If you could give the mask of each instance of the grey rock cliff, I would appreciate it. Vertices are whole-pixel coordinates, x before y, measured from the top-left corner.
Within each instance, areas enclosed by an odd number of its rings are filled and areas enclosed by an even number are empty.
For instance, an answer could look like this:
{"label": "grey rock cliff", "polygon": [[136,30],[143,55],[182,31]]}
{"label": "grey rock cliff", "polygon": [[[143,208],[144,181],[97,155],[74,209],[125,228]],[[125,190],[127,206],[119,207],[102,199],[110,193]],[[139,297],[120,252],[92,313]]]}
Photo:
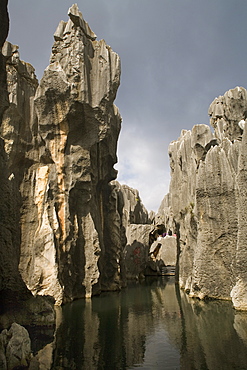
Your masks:
{"label": "grey rock cliff", "polygon": [[[148,212],[142,202],[138,191],[126,185],[121,185],[116,181],[112,181],[111,184],[112,188],[111,197],[114,197],[114,202],[110,201],[111,207],[112,218],[107,218],[108,223],[109,237],[112,241],[109,245],[112,245],[107,259],[108,263],[112,260],[112,269],[121,280],[122,286],[126,285],[127,279],[134,279],[138,278],[145,268],[148,259],[149,243],[149,234],[152,230],[154,228],[149,217]],[[108,271],[106,268],[104,271]]]}
{"label": "grey rock cliff", "polygon": [[231,141],[241,138],[241,136],[243,131],[238,123],[246,118],[247,114],[247,93],[245,89],[241,87],[237,87],[228,91],[222,96],[215,98],[209,108],[208,113],[210,117],[210,125],[214,128],[215,134],[217,139],[221,141],[227,138]]}
{"label": "grey rock cliff", "polygon": [[242,144],[239,152],[238,169],[236,177],[236,206],[237,210],[236,214],[238,226],[236,240],[236,254],[235,258],[233,262],[234,282],[234,286],[231,292],[231,297],[235,308],[241,310],[247,310],[247,257],[246,244],[247,238],[246,234],[247,232],[246,228],[247,222],[246,218],[247,196],[246,186],[247,176],[247,129],[245,128],[243,133]]}
{"label": "grey rock cliff", "polygon": [[207,125],[195,125],[191,131],[182,131],[180,138],[170,144],[169,149],[171,172],[171,179],[169,195],[165,198],[160,208],[158,217],[177,234],[178,241],[177,245],[179,258],[177,276],[180,286],[186,290],[193,297],[203,298],[207,297],[225,299],[232,299],[235,308],[246,309],[246,288],[245,245],[245,210],[246,194],[245,185],[246,181],[245,168],[245,127],[247,97],[245,88],[237,87],[214,100],[209,109],[210,122],[214,129],[214,135]]}
{"label": "grey rock cliff", "polygon": [[8,99],[6,81],[6,77],[5,58],[3,57],[1,49],[7,37],[9,29],[9,25],[8,4],[8,0],[2,0],[0,6],[0,119],[1,121],[2,114],[8,105]]}
{"label": "grey rock cliff", "polygon": [[9,24],[8,5],[8,0],[3,0],[1,1],[0,10],[0,47],[1,49],[4,43],[7,38],[9,29]]}
{"label": "grey rock cliff", "polygon": [[26,329],[18,324],[13,322],[9,330],[3,330],[0,334],[0,366],[2,370],[22,368],[28,368],[31,358],[31,341],[28,333]]}
{"label": "grey rock cliff", "polygon": [[[69,10],[69,22],[61,21],[54,35],[55,40],[50,61],[39,84],[33,66],[20,60],[17,46],[5,41],[0,58],[0,119],[0,166],[1,170],[0,201],[0,292],[13,291],[24,296],[31,292],[35,295],[48,295],[54,297],[57,304],[82,297],[87,297],[105,290],[116,290],[125,285],[128,278],[137,278],[144,271],[150,250],[150,236],[159,226],[177,236],[177,241],[168,238],[163,244],[171,243],[171,250],[168,255],[160,253],[172,265],[177,258],[177,276],[180,286],[193,297],[232,299],[235,308],[247,310],[246,237],[246,143],[247,93],[244,88],[236,87],[214,100],[209,109],[210,120],[214,134],[208,125],[195,125],[192,130],[183,130],[179,139],[170,144],[169,149],[171,172],[170,192],[164,199],[157,215],[151,219],[141,201],[137,191],[115,181],[117,173],[115,169],[117,142],[122,119],[114,102],[120,81],[120,58],[103,40],[99,42],[75,4]],[[2,40],[3,45],[8,26],[6,3],[2,2]]]}
{"label": "grey rock cliff", "polygon": [[[0,170],[1,174],[0,189],[0,303],[0,329],[9,328],[14,321],[24,325],[34,325],[49,326],[54,324],[55,317],[53,308],[53,304],[40,297],[40,299],[35,299],[25,284],[19,271],[20,250],[21,242],[21,221],[20,212],[22,201],[20,194],[20,190],[25,170],[29,163],[28,152],[32,146],[31,122],[32,102],[37,85],[33,67],[19,60],[18,47],[6,42],[1,49],[0,58],[4,63],[0,69],[0,75],[4,77],[1,81],[0,86],[1,93],[0,104]],[[7,35],[8,22],[7,11],[7,2],[3,1],[0,6],[1,27],[1,36]],[[1,43],[5,42],[5,37],[1,39]],[[5,14],[5,21],[2,19]]]}
{"label": "grey rock cliff", "polygon": [[[138,191],[113,181],[118,173],[115,169],[117,142],[121,124],[121,118],[114,101],[120,81],[120,58],[103,40],[97,41],[96,36],[85,21],[76,4],[69,9],[69,22],[61,21],[54,35],[55,40],[49,64],[39,84],[36,78],[34,68],[29,64],[20,60],[18,46],[5,42],[3,52],[5,56],[8,86],[9,104],[3,115],[0,132],[5,158],[6,183],[12,191],[6,199],[5,207],[9,207],[13,220],[7,219],[8,211],[4,210],[5,218],[14,230],[6,244],[9,248],[9,253],[13,253],[11,242],[19,246],[14,268],[25,291],[29,290],[35,295],[46,295],[54,297],[57,304],[82,297],[89,297],[103,290],[116,290],[125,285],[128,277],[137,277],[145,266],[149,245],[150,221],[148,213],[140,199]],[[132,244],[138,243],[138,257]],[[10,255],[5,252],[4,261],[10,261]],[[133,264],[133,258],[139,262]],[[17,283],[16,290],[21,290]]]}
{"label": "grey rock cliff", "polygon": [[[26,287],[21,278],[18,268],[19,259],[20,239],[19,214],[20,201],[18,185],[11,175],[9,167],[9,157],[6,148],[6,142],[0,137],[0,170],[1,174],[0,191],[0,289],[1,299],[6,295],[22,296],[28,293]],[[5,47],[2,48],[8,33],[9,23],[7,8],[7,1],[2,1],[0,7],[0,45],[1,49],[0,56],[0,131],[4,130],[2,121],[5,114],[10,105],[7,88],[7,82],[8,66],[6,70],[6,56],[4,54]]]}
{"label": "grey rock cliff", "polygon": [[69,21],[60,23],[55,35],[50,64],[46,69],[35,94],[32,121],[32,145],[28,154],[29,162],[21,185],[22,205],[21,215],[22,235],[20,270],[26,284],[33,294],[52,295],[58,303],[76,298],[89,296],[101,290],[100,272],[105,265],[104,257],[107,252],[107,240],[105,240],[105,219],[104,210],[108,192],[108,183],[116,177],[116,172],[113,167],[116,162],[116,147],[121,121],[118,110],[113,103],[119,85],[120,73],[120,59],[103,40],[97,42],[94,35],[84,20],[75,4],[69,10]]}

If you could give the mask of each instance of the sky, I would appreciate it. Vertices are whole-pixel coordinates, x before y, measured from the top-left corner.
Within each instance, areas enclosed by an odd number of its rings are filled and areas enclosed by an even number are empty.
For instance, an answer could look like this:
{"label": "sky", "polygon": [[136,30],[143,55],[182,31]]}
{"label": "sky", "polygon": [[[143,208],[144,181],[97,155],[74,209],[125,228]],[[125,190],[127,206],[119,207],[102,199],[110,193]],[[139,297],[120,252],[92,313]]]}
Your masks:
{"label": "sky", "polygon": [[[195,124],[209,124],[208,109],[214,98],[237,86],[247,87],[247,0],[77,0],[77,4],[85,19],[96,34],[98,40],[104,39],[121,58],[121,82],[115,102],[119,109],[122,117],[122,127],[118,143],[118,164],[114,167],[119,171],[117,180],[122,184],[138,189],[143,203],[147,209],[157,211],[164,196],[169,191],[170,173],[168,150],[169,143],[179,137],[182,129],[191,130]],[[9,0],[10,29],[8,41],[18,45],[21,59],[32,64],[39,79],[42,77],[44,70],[49,63],[54,33],[60,20],[68,21],[67,11],[74,1],[70,0]]]}

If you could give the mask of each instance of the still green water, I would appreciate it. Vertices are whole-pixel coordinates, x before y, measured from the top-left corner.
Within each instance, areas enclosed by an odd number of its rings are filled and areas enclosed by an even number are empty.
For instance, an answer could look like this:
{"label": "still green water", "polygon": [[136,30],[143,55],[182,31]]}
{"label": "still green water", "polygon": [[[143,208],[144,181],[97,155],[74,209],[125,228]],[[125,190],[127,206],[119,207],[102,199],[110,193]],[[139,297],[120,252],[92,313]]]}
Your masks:
{"label": "still green water", "polygon": [[80,300],[67,305],[58,311],[58,326],[53,346],[52,369],[87,369],[107,369],[111,370],[126,369],[197,369],[223,370],[230,369],[247,369],[247,314],[235,312],[230,302],[222,301],[213,301],[203,302],[191,299],[185,294],[177,289],[173,278],[159,278],[157,279],[148,279],[141,283],[130,285],[120,292],[106,293],[88,300]]}

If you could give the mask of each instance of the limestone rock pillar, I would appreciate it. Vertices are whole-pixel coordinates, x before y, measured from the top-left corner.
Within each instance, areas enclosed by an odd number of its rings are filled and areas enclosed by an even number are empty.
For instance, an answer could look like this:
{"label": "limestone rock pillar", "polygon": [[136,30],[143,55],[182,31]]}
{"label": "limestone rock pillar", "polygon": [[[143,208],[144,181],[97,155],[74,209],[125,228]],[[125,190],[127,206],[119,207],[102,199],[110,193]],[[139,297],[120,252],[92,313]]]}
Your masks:
{"label": "limestone rock pillar", "polygon": [[117,142],[121,123],[121,118],[114,101],[120,81],[120,58],[103,40],[97,41],[96,36],[85,21],[76,4],[69,9],[69,22],[61,21],[54,35],[55,40],[49,65],[46,69],[37,89],[34,101],[34,114],[37,123],[34,135],[34,147],[31,153],[33,161],[25,173],[22,190],[23,205],[22,210],[22,239],[20,269],[24,280],[31,291],[35,294],[50,295],[55,297],[57,304],[81,297],[89,297],[101,290],[101,268],[108,268],[104,261],[108,246],[105,237],[105,202],[109,182],[117,177],[113,167],[117,160],[116,153]]}

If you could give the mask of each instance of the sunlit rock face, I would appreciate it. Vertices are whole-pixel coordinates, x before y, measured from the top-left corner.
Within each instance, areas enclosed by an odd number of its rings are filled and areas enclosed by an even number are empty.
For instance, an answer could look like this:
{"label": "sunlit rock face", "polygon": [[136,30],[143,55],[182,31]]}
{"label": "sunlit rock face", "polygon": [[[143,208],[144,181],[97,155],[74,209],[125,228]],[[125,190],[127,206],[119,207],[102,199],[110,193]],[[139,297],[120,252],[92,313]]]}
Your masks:
{"label": "sunlit rock face", "polygon": [[[16,174],[18,165],[22,174],[20,187],[22,204],[21,211],[21,251],[19,268],[23,279],[33,294],[50,295],[56,299],[57,304],[80,297],[87,297],[101,290],[101,271],[108,268],[105,258],[109,244],[105,231],[106,225],[105,213],[108,208],[110,192],[109,182],[117,177],[113,167],[116,162],[116,148],[121,122],[118,110],[113,103],[120,80],[120,59],[103,40],[98,42],[75,4],[69,10],[69,21],[60,23],[54,35],[55,40],[50,61],[38,86],[31,66],[20,62],[16,48],[12,45],[6,45],[6,52],[15,63],[8,72],[11,104],[5,115],[2,133],[13,172],[10,179],[19,178]],[[24,99],[29,98],[30,105],[25,105]],[[112,281],[104,281],[105,285],[111,285]],[[23,89],[23,78],[27,84]],[[26,170],[22,173],[23,164]]]}
{"label": "sunlit rock face", "polygon": [[191,131],[182,131],[180,138],[170,144],[169,150],[171,173],[170,194],[165,198],[159,212],[162,219],[162,210],[167,213],[163,218],[165,223],[177,234],[178,240],[179,266],[179,284],[193,297],[203,298],[208,297],[224,299],[232,299],[235,307],[239,309],[247,309],[246,285],[247,281],[246,268],[246,210],[246,157],[246,140],[245,127],[247,96],[246,90],[241,87],[237,87],[214,100],[209,109],[210,122],[214,130],[213,134],[207,125],[195,125]]}
{"label": "sunlit rock face", "polygon": [[214,99],[209,108],[208,113],[210,117],[210,124],[214,129],[216,138],[221,141],[227,138],[231,141],[238,139],[241,139],[243,128],[239,122],[246,120],[247,114],[247,91],[242,87],[237,87],[234,89],[232,89],[226,92],[224,95]]}

